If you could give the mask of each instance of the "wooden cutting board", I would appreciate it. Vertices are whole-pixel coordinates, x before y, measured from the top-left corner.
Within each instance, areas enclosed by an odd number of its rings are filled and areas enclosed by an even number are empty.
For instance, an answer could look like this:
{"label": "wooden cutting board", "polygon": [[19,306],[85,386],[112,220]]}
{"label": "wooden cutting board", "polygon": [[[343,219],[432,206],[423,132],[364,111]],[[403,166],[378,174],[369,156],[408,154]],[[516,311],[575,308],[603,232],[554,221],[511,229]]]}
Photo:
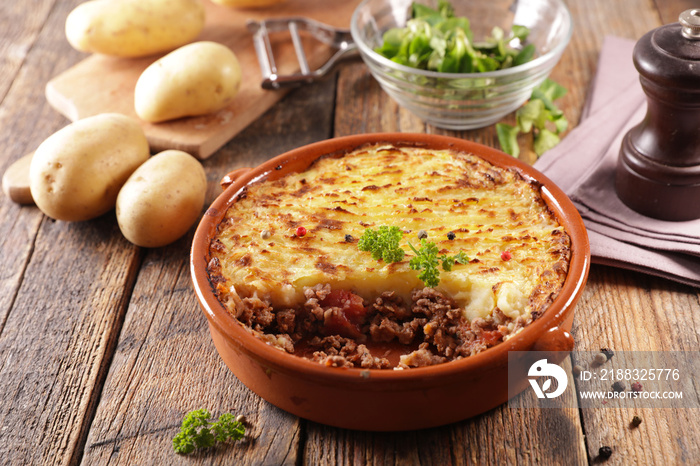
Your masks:
{"label": "wooden cutting board", "polygon": [[[141,122],[153,152],[169,149],[183,150],[201,159],[207,158],[248,125],[258,118],[284,95],[284,90],[265,90],[261,88],[262,77],[251,34],[246,27],[246,21],[299,16],[311,18],[337,28],[349,29],[351,15],[360,0],[288,0],[282,4],[260,9],[235,9],[214,4],[204,0],[206,12],[205,28],[197,39],[215,41],[230,47],[238,57],[242,70],[243,78],[240,92],[229,107],[208,116],[186,118],[157,124]],[[105,112],[117,112],[137,118],[133,102],[135,84],[142,71],[160,56],[136,59],[127,59],[96,55],[92,55],[54,78],[46,85],[46,98],[53,107],[72,121]],[[299,72],[299,67],[289,34],[280,34],[272,37],[274,55],[281,75]],[[304,37],[304,46],[311,69],[316,69],[330,57],[334,50],[310,37]]]}

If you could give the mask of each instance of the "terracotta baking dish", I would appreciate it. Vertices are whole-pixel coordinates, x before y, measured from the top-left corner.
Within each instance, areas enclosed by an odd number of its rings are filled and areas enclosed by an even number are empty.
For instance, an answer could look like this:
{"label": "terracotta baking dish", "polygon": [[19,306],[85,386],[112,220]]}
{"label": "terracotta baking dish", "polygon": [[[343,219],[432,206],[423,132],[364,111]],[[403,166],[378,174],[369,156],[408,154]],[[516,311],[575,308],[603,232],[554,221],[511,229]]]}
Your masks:
{"label": "terracotta baking dish", "polygon": [[[495,149],[460,139],[424,134],[389,133],[357,135],[323,141],[299,148],[276,157],[253,169],[235,170],[222,181],[226,188],[205,213],[196,231],[191,252],[191,270],[194,288],[207,319],[213,341],[221,357],[241,382],[267,401],[289,412],[312,421],[345,428],[378,431],[420,429],[459,421],[489,410],[508,400],[508,351],[571,351],[574,342],[568,332],[571,328],[575,307],[586,282],[590,261],[588,236],[576,208],[561,190],[536,170]],[[218,302],[206,272],[210,242],[229,205],[235,201],[239,192],[248,184],[264,178],[273,179],[291,172],[304,170],[317,158],[326,154],[349,150],[373,142],[418,145],[439,149],[449,148],[476,154],[498,166],[514,167],[524,175],[541,183],[543,196],[572,239],[572,254],[569,272],[561,293],[541,317],[507,341],[474,356],[434,366],[405,370],[372,370],[331,368],[285,353],[266,344],[249,333]],[[518,385],[522,390],[528,385],[524,371]],[[562,359],[565,353],[552,353],[552,359]]]}

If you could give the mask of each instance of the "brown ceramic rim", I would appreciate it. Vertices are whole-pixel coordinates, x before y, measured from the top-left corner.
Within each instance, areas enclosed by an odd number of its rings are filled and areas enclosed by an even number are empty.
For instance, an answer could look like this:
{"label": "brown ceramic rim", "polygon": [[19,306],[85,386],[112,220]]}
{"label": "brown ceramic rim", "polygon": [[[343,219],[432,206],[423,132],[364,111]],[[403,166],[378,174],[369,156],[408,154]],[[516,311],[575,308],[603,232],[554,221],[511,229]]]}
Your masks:
{"label": "brown ceramic rim", "polygon": [[[235,178],[206,211],[195,233],[191,253],[191,270],[195,292],[210,324],[215,326],[243,352],[280,372],[303,374],[305,379],[323,384],[363,380],[364,390],[368,378],[380,387],[385,383],[416,385],[434,385],[466,371],[492,369],[507,362],[507,351],[528,351],[545,332],[560,325],[571,312],[585,285],[590,264],[590,249],[587,234],[582,220],[575,207],[562,190],[541,173],[528,165],[495,149],[470,141],[438,135],[402,133],[372,133],[330,139],[304,146],[275,157]],[[278,177],[294,171],[302,171],[320,156],[348,151],[367,144],[383,143],[455,150],[475,154],[498,166],[514,168],[527,178],[537,181],[542,187],[543,197],[571,238],[571,258],[567,278],[558,296],[542,316],[505,342],[470,357],[437,365],[400,371],[375,369],[351,369],[329,368],[308,360],[282,352],[263,342],[244,329],[240,323],[228,313],[215,296],[206,270],[209,259],[209,244],[228,207],[235,201],[240,190],[249,184],[270,177]]]}

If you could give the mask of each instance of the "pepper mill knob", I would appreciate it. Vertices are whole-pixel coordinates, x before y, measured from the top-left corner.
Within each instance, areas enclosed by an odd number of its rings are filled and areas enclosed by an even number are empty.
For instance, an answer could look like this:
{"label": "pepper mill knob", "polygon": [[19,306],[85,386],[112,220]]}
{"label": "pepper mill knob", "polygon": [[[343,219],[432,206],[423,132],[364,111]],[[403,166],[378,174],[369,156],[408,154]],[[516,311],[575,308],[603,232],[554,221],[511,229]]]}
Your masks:
{"label": "pepper mill knob", "polygon": [[623,139],[616,171],[616,188],[619,198],[630,208],[644,215],[664,220],[681,221],[700,218],[700,9],[689,9],[680,14],[678,23],[669,24],[648,32],[636,43],[633,54],[633,62],[640,75],[640,82],[647,97],[647,112],[643,121],[629,131]]}
{"label": "pepper mill knob", "polygon": [[693,40],[700,40],[700,9],[690,9],[681,13],[679,17],[679,22],[682,28],[682,34],[686,39]]}

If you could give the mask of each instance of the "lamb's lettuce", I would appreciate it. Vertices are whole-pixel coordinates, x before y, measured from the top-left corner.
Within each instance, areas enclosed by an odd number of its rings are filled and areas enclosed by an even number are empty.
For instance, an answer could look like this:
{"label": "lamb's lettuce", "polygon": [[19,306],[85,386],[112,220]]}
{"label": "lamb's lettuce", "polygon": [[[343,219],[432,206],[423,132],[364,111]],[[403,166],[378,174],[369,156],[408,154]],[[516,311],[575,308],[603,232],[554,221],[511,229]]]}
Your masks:
{"label": "lamb's lettuce", "polygon": [[479,42],[475,42],[468,17],[455,17],[453,8],[449,0],[439,0],[437,9],[418,3],[412,3],[411,16],[405,27],[390,29],[384,33],[382,45],[374,49],[380,54],[399,64],[415,68],[440,72],[465,73],[493,71],[520,65],[534,59],[535,47],[531,43],[520,47],[526,40],[529,34],[529,29],[521,25],[514,25],[508,35],[498,27],[493,28],[490,36]]}
{"label": "lamb's lettuce", "polygon": [[516,111],[516,126],[500,123],[496,124],[497,137],[503,151],[515,157],[519,155],[518,135],[522,133],[533,133],[533,150],[538,156],[557,145],[560,141],[560,134],[568,128],[568,121],[561,110],[553,102],[564,96],[567,92],[565,88],[549,78],[532,91],[530,100]]}

